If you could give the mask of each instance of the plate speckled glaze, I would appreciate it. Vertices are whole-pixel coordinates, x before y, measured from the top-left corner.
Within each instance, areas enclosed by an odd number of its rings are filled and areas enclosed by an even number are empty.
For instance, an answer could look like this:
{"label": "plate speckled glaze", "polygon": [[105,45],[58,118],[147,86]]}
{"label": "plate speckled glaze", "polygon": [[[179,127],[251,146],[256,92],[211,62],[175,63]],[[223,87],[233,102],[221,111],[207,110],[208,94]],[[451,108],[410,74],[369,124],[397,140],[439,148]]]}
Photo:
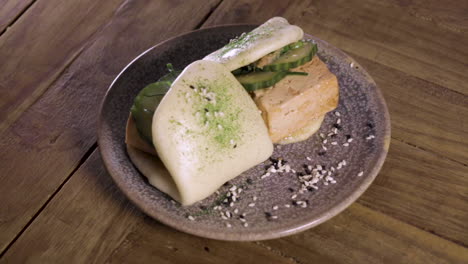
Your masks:
{"label": "plate speckled glaze", "polygon": [[[341,212],[361,195],[368,187],[379,172],[387,153],[390,140],[390,122],[387,108],[383,96],[370,76],[358,63],[338,49],[319,39],[309,35],[304,35],[318,44],[318,55],[338,78],[340,88],[339,117],[333,112],[328,113],[318,133],[305,141],[282,146],[276,145],[272,157],[287,160],[296,173],[281,173],[262,179],[261,176],[271,161],[266,161],[247,171],[219,189],[220,195],[215,194],[187,208],[171,201],[170,197],[151,186],[133,165],[127,154],[124,141],[126,121],[134,98],[141,89],[166,73],[166,64],[170,62],[177,69],[182,69],[190,63],[225,45],[231,39],[253,29],[253,25],[228,25],[199,30],[181,35],[161,43],[146,51],[130,63],[116,78],[109,89],[102,104],[98,132],[98,141],[104,164],[118,186],[128,198],[146,213],[155,219],[178,230],[202,237],[224,240],[259,240],[276,238],[296,233],[320,224]],[[307,166],[323,165],[329,171],[332,166],[336,169],[332,176],[337,183],[325,185],[322,180],[318,185],[319,189],[298,194],[300,184],[297,174],[306,171]],[[230,211],[234,216],[226,221],[220,217],[220,211],[208,209],[233,185],[240,186],[244,189],[232,208],[227,204],[222,204],[222,211]],[[324,150],[320,133],[326,135],[336,127],[338,135],[329,137]],[[296,201],[306,201],[307,207],[303,207],[292,200],[293,194],[297,194]],[[245,212],[246,228],[238,216]],[[350,136],[353,140],[347,146],[343,145]],[[258,197],[253,207],[247,206],[253,202],[253,196]],[[194,215],[195,221],[188,220],[187,215]],[[346,165],[338,166],[345,159]],[[342,122],[337,126],[338,117]],[[237,207],[239,213],[233,214]]]}

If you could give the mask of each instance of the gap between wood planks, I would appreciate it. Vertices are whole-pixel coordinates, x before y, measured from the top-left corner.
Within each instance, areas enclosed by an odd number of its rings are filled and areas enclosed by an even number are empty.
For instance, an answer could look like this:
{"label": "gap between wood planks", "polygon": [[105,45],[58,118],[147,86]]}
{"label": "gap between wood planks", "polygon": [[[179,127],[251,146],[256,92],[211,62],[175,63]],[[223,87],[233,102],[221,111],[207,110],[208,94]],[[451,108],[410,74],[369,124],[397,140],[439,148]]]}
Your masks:
{"label": "gap between wood planks", "polygon": [[[72,170],[66,178],[51,195],[33,216],[24,227],[7,246],[0,254],[0,259],[17,240],[30,226],[40,214],[43,210],[54,198],[82,165],[86,162],[93,152],[97,150],[97,142],[95,142],[87,151],[80,160],[76,167]],[[62,74],[80,55],[84,51],[94,42],[96,36],[112,22],[115,16],[113,15],[108,22],[99,27],[65,65],[62,70],[58,73],[56,77],[49,86],[50,87]],[[425,229],[389,215],[374,208],[366,207],[372,210],[378,211],[386,215],[399,221],[403,222],[448,241],[466,247],[462,242],[449,239],[430,230],[425,230]],[[468,165],[459,161],[444,156],[440,154],[426,149],[405,141],[401,139],[392,137],[392,140],[396,140],[410,146],[435,155],[445,158],[450,161],[455,162],[464,166],[468,166]],[[296,263],[301,263],[296,259],[284,253],[277,249],[274,249],[259,242],[255,242],[257,244],[281,257],[288,259]],[[0,34],[0,38],[5,33],[8,28],[14,25],[14,23],[38,0],[34,0],[22,10]],[[222,4],[223,0],[221,0],[218,4],[211,9],[195,28],[196,29],[203,27],[208,19],[221,4]],[[118,12],[118,10],[125,6],[128,0],[126,0],[117,8],[114,14]],[[40,97],[40,95],[35,101],[30,104],[27,108],[34,104]],[[412,75],[413,77],[418,78],[418,77]]]}
{"label": "gap between wood planks", "polygon": [[[357,199],[356,203],[373,211],[379,212],[380,213],[397,220],[403,223],[410,225],[419,229],[423,231],[431,234],[445,240],[463,247],[468,248],[468,245],[464,243],[461,241],[455,240],[440,234],[430,229],[429,229],[415,225],[397,217],[396,217],[376,208],[371,207],[365,204],[365,203],[360,202]],[[407,145],[411,146],[413,145],[409,144]]]}
{"label": "gap between wood planks", "polygon": [[[111,23],[118,12],[122,8],[126,5],[129,0],[123,0],[119,6],[115,10],[113,14],[107,23],[103,23],[103,25],[96,29],[96,30],[84,43],[71,57],[63,66],[62,69],[53,76],[50,82],[45,89],[38,94],[29,104],[24,107],[24,109],[15,116],[8,116],[2,125],[0,122],[0,133],[2,133],[9,127],[19,119],[23,114],[27,110],[39,100],[42,96],[62,75],[66,70],[82,53],[86,49],[93,44],[97,36]],[[21,15],[25,13],[28,10],[25,10]],[[29,9],[32,5],[29,5],[28,8]],[[36,0],[33,2],[35,3],[38,1]],[[15,21],[16,21],[20,18],[18,17]],[[22,104],[19,105],[22,107]]]}
{"label": "gap between wood planks", "polygon": [[5,27],[1,32],[0,30],[0,37],[11,27],[12,27],[17,20],[28,10],[29,10],[30,7],[38,1],[36,0],[32,0],[29,4],[24,7],[23,10],[20,11]]}
{"label": "gap between wood planks", "polygon": [[53,199],[60,191],[63,187],[75,173],[75,172],[79,170],[82,165],[86,162],[91,155],[97,148],[97,142],[95,142],[91,147],[83,156],[78,163],[78,164],[69,174],[65,179],[50,196],[46,201],[39,209],[31,218],[23,228],[5,248],[4,251],[0,253],[0,258],[4,257],[3,256],[9,249],[19,238],[35,220],[40,214],[43,210]]}
{"label": "gap between wood planks", "polygon": [[412,143],[406,141],[402,139],[398,138],[392,136],[391,138],[405,144],[420,150],[430,153],[439,157],[450,161],[461,165],[467,167],[468,167],[468,164],[449,157],[425,148]]}

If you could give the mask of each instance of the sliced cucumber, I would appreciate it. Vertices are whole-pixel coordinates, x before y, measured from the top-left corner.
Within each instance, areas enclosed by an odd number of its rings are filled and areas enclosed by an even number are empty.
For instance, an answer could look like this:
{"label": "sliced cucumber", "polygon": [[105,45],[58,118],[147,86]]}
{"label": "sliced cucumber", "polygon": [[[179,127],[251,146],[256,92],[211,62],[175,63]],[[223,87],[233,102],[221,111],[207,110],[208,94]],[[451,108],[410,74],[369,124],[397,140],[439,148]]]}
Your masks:
{"label": "sliced cucumber", "polygon": [[136,126],[142,138],[152,144],[152,120],[154,112],[162,99],[170,88],[173,81],[177,78],[181,71],[174,70],[173,66],[170,63],[166,65],[169,73],[160,78],[157,82],[149,84],[141,90],[135,98],[133,106],[131,108],[131,112],[133,117],[135,121]]}
{"label": "sliced cucumber", "polygon": [[266,72],[256,71],[258,72],[253,72],[237,76],[236,77],[238,81],[242,84],[247,91],[253,91],[264,88],[269,87],[275,84],[285,77],[289,72]]}
{"label": "sliced cucumber", "polygon": [[317,50],[317,45],[311,42],[301,41],[302,45],[296,42],[287,46],[291,46],[290,49],[273,62],[263,67],[263,71],[286,71],[292,68],[294,68],[304,64],[312,59],[312,57],[316,54]]}
{"label": "sliced cucumber", "polygon": [[179,71],[174,69],[172,64],[170,63],[169,62],[166,66],[169,72],[158,80],[159,81],[167,81],[172,83],[178,76],[182,71]]}
{"label": "sliced cucumber", "polygon": [[134,104],[131,109],[131,112],[136,124],[137,129],[142,137],[149,142],[152,142],[152,118],[155,110],[164,96],[170,88],[171,83],[166,81],[156,82],[148,85],[144,88],[139,93],[134,100]]}

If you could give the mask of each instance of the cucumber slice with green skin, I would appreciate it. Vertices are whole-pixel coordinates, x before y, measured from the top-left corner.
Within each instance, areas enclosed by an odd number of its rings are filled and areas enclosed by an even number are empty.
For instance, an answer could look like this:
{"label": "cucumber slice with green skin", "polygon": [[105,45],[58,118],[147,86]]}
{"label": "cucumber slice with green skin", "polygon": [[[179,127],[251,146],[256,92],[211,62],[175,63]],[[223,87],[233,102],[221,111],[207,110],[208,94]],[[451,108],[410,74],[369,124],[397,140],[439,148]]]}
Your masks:
{"label": "cucumber slice with green skin", "polygon": [[313,43],[304,41],[302,45],[295,43],[289,45],[295,45],[296,48],[292,48],[279,57],[279,58],[270,64],[264,66],[262,71],[286,71],[292,68],[294,68],[304,64],[312,59],[312,57],[316,54],[317,50],[317,45]]}
{"label": "cucumber slice with green skin", "polygon": [[160,78],[158,81],[167,81],[172,83],[178,76],[182,71],[179,71],[174,69],[172,64],[170,63],[169,62],[166,66],[169,72],[169,73]]}
{"label": "cucumber slice with green skin", "polygon": [[303,46],[305,42],[306,41],[301,40],[296,42],[295,42],[285,46],[286,47],[283,47],[281,51],[281,55],[282,55],[292,49],[295,49]]}
{"label": "cucumber slice with green skin", "polygon": [[171,82],[164,81],[162,82],[157,82],[150,84],[141,90],[134,100],[134,104],[131,109],[132,116],[134,118],[137,129],[142,137],[147,141],[151,143],[152,141],[152,120],[154,112],[164,96],[170,88]]}
{"label": "cucumber slice with green skin", "polygon": [[135,98],[133,106],[131,108],[131,112],[135,122],[138,131],[141,137],[149,143],[152,144],[152,119],[155,111],[162,99],[170,88],[173,82],[178,76],[182,72],[174,70],[173,66],[169,63],[167,66],[169,73],[160,78],[157,82],[149,84],[141,90]]}
{"label": "cucumber slice with green skin", "polygon": [[237,79],[244,87],[249,92],[264,88],[269,87],[275,84],[285,77],[289,73],[284,71],[273,72],[269,72],[257,71],[258,72],[253,72],[237,76],[236,77]]}

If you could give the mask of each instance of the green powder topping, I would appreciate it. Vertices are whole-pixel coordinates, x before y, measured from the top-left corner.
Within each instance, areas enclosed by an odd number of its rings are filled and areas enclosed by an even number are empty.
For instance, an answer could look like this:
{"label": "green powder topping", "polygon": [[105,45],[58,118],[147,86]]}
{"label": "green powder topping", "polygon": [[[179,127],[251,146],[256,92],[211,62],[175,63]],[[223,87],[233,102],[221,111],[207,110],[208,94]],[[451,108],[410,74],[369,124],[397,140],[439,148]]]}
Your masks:
{"label": "green powder topping", "polygon": [[233,50],[238,49],[242,50],[244,49],[251,43],[258,39],[271,36],[272,34],[273,29],[264,29],[262,30],[254,30],[248,33],[244,33],[240,35],[240,36],[236,38],[231,40],[230,43],[229,43],[219,50],[219,57],[223,56],[227,53]]}
{"label": "green powder topping", "polygon": [[[233,103],[233,95],[230,89],[230,83],[225,81],[210,81],[206,79],[203,79],[194,84],[195,90],[195,100],[193,104],[193,114],[202,129],[205,136],[206,136],[221,149],[233,149],[241,139],[241,129],[239,117],[241,109]],[[221,80],[225,80],[225,78],[220,78]]]}

